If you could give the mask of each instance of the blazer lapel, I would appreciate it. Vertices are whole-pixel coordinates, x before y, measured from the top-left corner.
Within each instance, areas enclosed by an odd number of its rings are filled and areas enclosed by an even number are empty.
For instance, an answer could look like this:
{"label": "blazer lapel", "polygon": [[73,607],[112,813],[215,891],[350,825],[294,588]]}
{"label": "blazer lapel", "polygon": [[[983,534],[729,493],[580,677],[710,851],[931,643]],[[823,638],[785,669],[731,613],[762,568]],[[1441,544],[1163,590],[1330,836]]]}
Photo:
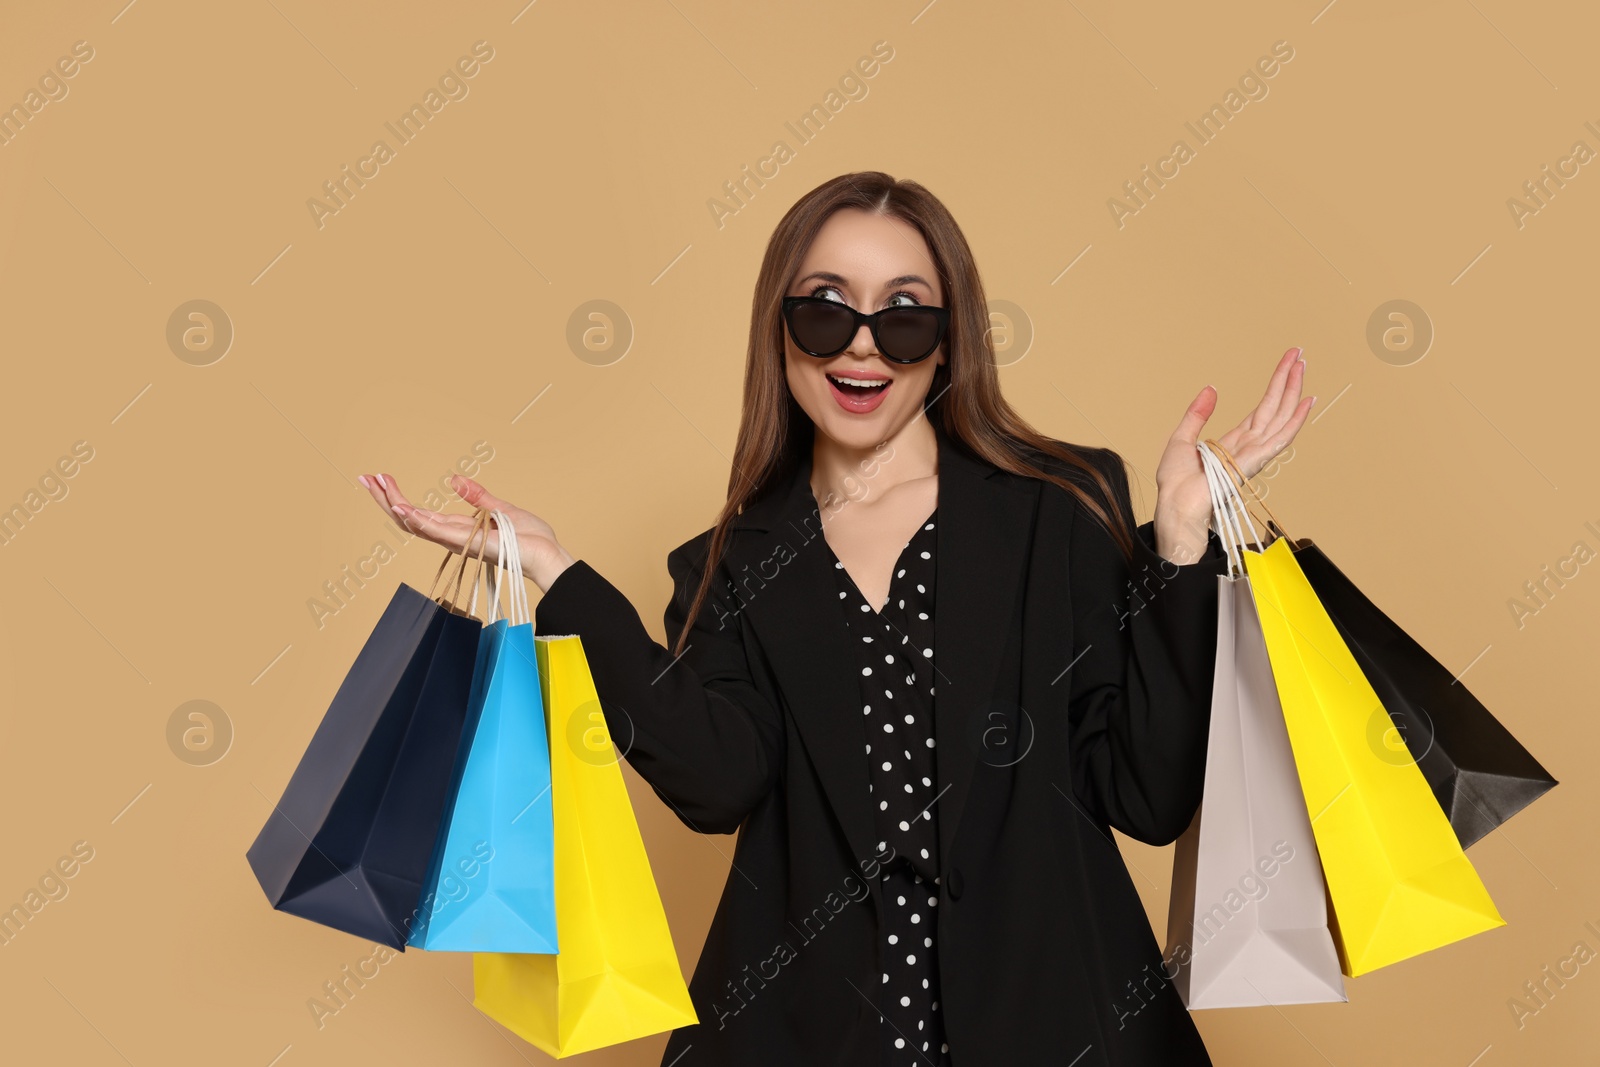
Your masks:
{"label": "blazer lapel", "polygon": [[[780,483],[731,522],[746,534],[733,540],[727,560],[736,585],[734,609],[743,612],[769,662],[851,850],[859,863],[880,854],[875,830],[866,746],[871,743],[860,710],[859,680],[852,668],[855,653],[842,620],[818,508],[810,487],[811,459],[807,448],[787,483]],[[968,454],[935,423],[939,443],[938,542],[935,575],[935,746],[940,790],[937,808],[942,865],[946,866],[988,724],[984,713],[996,696],[996,677],[1027,557],[1038,483],[1011,477],[992,465]]]}
{"label": "blazer lapel", "polygon": [[935,571],[935,731],[937,780],[941,791],[936,806],[939,829],[941,869],[948,870],[978,760],[997,768],[1010,768],[1026,751],[1018,748],[1031,743],[1028,729],[1009,712],[1018,690],[1017,680],[998,678],[1033,540],[1035,508],[1042,482],[1013,475],[969,454],[941,434],[938,543]]}

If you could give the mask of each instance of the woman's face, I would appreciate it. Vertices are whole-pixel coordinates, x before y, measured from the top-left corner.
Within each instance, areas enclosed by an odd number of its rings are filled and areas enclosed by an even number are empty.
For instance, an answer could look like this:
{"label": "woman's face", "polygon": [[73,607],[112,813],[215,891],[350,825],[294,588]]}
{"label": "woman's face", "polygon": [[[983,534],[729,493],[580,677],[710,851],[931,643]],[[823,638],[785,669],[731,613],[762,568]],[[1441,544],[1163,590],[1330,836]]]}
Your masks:
{"label": "woman's face", "polygon": [[[942,341],[934,354],[915,364],[897,364],[881,356],[869,328],[861,325],[851,343],[840,353],[825,359],[808,355],[795,344],[785,324],[786,379],[792,394],[820,432],[846,448],[869,450],[892,437],[920,413],[937,366],[947,361],[947,341]],[[840,301],[866,314],[897,305],[944,306],[944,296],[929,247],[918,229],[900,220],[847,207],[832,214],[816,235],[786,295],[819,297]],[[884,381],[884,385],[858,386],[848,381]]]}

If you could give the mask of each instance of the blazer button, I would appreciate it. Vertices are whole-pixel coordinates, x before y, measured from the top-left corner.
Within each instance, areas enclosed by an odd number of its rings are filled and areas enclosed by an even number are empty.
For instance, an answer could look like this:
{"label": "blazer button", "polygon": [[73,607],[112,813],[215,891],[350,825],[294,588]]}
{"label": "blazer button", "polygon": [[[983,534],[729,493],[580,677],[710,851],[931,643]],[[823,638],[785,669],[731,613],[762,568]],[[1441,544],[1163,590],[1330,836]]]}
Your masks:
{"label": "blazer button", "polygon": [[952,868],[948,873],[944,883],[948,897],[953,901],[957,900],[961,897],[963,889],[963,880],[959,870]]}

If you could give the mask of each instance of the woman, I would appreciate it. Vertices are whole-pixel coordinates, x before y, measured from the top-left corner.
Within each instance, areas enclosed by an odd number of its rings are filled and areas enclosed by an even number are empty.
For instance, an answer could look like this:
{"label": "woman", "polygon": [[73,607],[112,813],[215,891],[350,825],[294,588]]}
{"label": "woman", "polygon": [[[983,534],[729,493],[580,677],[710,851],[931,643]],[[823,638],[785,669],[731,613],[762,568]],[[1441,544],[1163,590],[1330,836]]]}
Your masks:
{"label": "woman", "polygon": [[[624,595],[560,543],[549,524],[461,477],[454,484],[466,502],[512,515],[527,576],[542,589],[535,632],[581,635],[612,732],[636,770],[691,829],[739,836],[729,877],[690,986],[700,1021],[671,1035],[664,1064],[1209,1064],[1197,1031],[1164,973],[1160,951],[1108,828],[1156,845],[1173,841],[1190,822],[1201,794],[1215,643],[1217,576],[1225,571],[1196,442],[1217,398],[1208,385],[1188,408],[1159,461],[1154,519],[1134,529],[1128,477],[1116,452],[1053,441],[1030,428],[1001,397],[982,285],[967,242],[944,206],[919,184],[868,171],[839,177],[808,193],[776,227],[757,279],[740,430],[726,502],[716,524],[667,555],[676,591],[664,615],[670,649],[653,641]],[[1293,439],[1315,398],[1299,399],[1305,362],[1288,350],[1251,417],[1218,438],[1251,475]],[[362,479],[397,522],[447,547],[464,548],[471,520],[412,508],[389,475]]]}

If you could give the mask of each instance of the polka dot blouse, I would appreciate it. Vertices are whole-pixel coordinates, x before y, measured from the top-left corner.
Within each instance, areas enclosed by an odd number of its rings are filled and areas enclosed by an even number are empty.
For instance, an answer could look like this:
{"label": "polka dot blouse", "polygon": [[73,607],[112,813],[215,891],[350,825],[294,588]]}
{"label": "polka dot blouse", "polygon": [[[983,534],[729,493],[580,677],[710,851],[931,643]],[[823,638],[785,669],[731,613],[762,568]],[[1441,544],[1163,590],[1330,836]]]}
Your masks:
{"label": "polka dot blouse", "polygon": [[840,599],[856,656],[851,666],[859,675],[871,790],[880,852],[892,847],[895,858],[882,870],[885,911],[880,932],[881,985],[873,991],[883,1033],[885,1065],[948,1065],[939,1001],[935,917],[939,891],[933,708],[935,681],[933,638],[936,508],[903,548],[895,566],[886,602],[871,606],[830,548]]}

